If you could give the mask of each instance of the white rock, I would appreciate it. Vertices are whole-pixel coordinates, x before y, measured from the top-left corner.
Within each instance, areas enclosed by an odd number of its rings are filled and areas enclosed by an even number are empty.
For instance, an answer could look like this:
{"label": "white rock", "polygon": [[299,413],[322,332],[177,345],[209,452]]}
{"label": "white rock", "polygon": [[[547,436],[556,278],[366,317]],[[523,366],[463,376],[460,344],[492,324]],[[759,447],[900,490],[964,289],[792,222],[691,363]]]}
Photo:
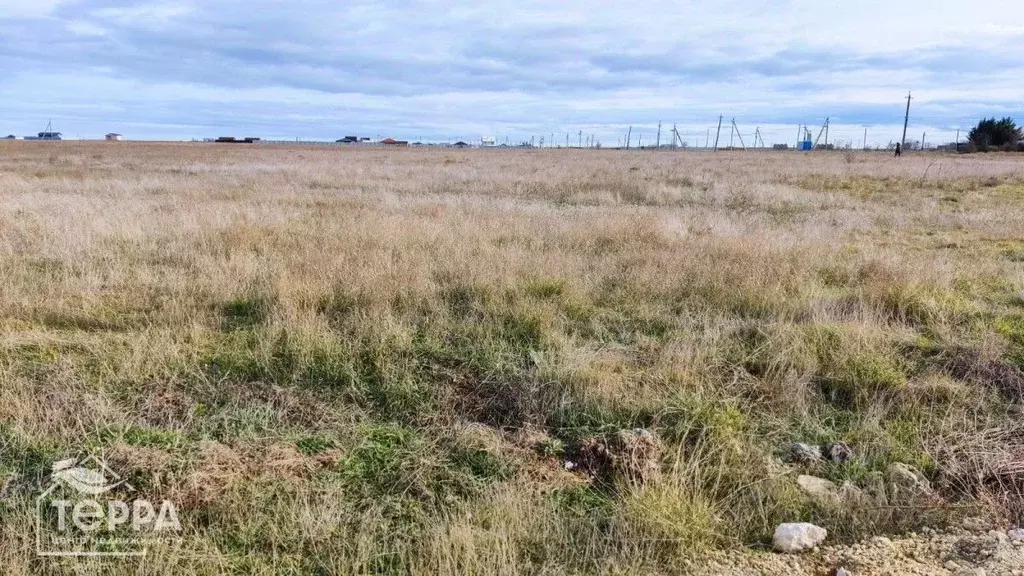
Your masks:
{"label": "white rock", "polygon": [[823,541],[827,536],[827,531],[823,528],[807,523],[782,523],[776,529],[773,539],[773,546],[776,551],[787,553],[796,553],[812,549]]}
{"label": "white rock", "polygon": [[797,484],[803,491],[816,498],[834,498],[837,487],[834,483],[826,479],[808,475],[799,475],[797,479]]}
{"label": "white rock", "polygon": [[976,532],[986,531],[988,528],[988,522],[982,518],[974,517],[967,517],[962,520],[961,525],[965,530]]}
{"label": "white rock", "polygon": [[890,483],[899,488],[908,488],[920,491],[926,492],[930,491],[930,484],[926,477],[920,471],[913,467],[899,462],[894,462],[887,468],[887,473]]}
{"label": "white rock", "polygon": [[868,500],[863,490],[848,481],[844,481],[838,490],[838,496],[839,500],[846,504],[854,505]]}
{"label": "white rock", "polygon": [[844,567],[840,567],[835,570],[834,576],[853,576],[851,572]]}
{"label": "white rock", "polygon": [[1019,543],[1024,542],[1024,529],[1019,528],[1008,530],[1006,534],[1010,541],[1010,542],[1015,544]]}

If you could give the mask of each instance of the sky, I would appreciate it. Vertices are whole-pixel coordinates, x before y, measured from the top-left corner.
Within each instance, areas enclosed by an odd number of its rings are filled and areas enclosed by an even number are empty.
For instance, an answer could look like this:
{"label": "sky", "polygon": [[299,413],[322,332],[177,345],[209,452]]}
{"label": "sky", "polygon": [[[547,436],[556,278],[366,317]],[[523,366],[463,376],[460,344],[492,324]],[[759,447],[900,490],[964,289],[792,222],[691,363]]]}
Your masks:
{"label": "sky", "polygon": [[632,125],[632,145],[653,143],[659,121],[666,142],[673,124],[688,145],[702,145],[723,115],[722,142],[729,142],[732,118],[747,146],[759,127],[765,143],[795,142],[799,125],[808,125],[816,136],[828,116],[830,141],[861,143],[878,146],[900,139],[908,90],[913,92],[908,140],[947,142],[985,116],[1013,116],[1024,122],[1024,3],[1017,0],[755,0],[604,2],[597,0],[366,1],[362,0],[0,0],[0,134],[33,135],[49,122],[68,138],[97,138],[115,131],[130,139],[188,139],[231,135],[293,140],[335,139],[350,135],[430,141],[497,139],[572,142],[591,134],[606,147],[621,143]]}

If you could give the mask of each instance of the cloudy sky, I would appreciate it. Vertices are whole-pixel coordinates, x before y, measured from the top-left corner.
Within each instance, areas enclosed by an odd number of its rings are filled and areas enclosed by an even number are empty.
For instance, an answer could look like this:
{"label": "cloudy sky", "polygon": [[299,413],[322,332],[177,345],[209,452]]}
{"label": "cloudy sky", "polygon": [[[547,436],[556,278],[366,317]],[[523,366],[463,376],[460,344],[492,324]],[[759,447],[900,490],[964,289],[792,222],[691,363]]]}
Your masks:
{"label": "cloudy sky", "polygon": [[564,143],[566,133],[595,134],[605,145],[617,145],[632,124],[646,143],[654,139],[656,123],[676,124],[688,144],[701,143],[724,114],[723,140],[734,117],[746,141],[760,126],[768,144],[795,140],[799,123],[812,125],[815,135],[826,116],[831,118],[830,138],[860,142],[867,127],[869,145],[900,138],[906,91],[914,90],[909,138],[946,141],[984,115],[1024,115],[1024,2],[1017,0],[720,0],[715,1],[487,0],[461,1],[399,0],[373,2],[360,0],[0,0],[0,133],[31,134],[42,130],[49,118],[67,136],[93,138],[114,130],[134,139],[185,139],[234,134],[286,139],[333,139],[350,134],[429,140],[544,137]]}

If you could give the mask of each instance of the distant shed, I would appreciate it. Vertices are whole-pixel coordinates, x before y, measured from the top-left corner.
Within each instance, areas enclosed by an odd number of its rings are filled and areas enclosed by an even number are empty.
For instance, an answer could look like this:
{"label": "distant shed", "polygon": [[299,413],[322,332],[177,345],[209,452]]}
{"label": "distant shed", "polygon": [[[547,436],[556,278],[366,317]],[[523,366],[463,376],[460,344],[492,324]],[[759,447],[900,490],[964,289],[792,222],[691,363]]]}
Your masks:
{"label": "distant shed", "polygon": [[120,141],[124,138],[121,134],[117,133],[109,133],[105,135],[105,140],[108,141]]}

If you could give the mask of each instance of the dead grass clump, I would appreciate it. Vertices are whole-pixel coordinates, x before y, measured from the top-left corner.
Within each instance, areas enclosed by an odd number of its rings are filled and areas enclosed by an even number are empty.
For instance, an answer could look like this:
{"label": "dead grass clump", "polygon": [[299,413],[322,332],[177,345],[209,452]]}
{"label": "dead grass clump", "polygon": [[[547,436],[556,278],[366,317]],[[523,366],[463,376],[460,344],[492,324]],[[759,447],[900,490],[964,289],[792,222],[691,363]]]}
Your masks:
{"label": "dead grass clump", "polygon": [[598,481],[610,485],[620,480],[630,484],[643,485],[656,482],[660,475],[663,446],[660,440],[649,431],[642,429],[630,430],[621,430],[609,436],[586,438],[577,446],[570,450],[569,459],[577,464],[579,468]]}
{"label": "dead grass clump", "polygon": [[242,455],[228,446],[214,441],[207,441],[200,445],[197,465],[186,480],[181,492],[175,495],[175,501],[180,503],[184,508],[200,508],[227,494],[228,490],[244,481],[248,468]]}
{"label": "dead grass clump", "polygon": [[982,502],[987,505],[978,508],[999,523],[1020,524],[1024,519],[1024,444],[1021,440],[1020,430],[1003,430],[996,428],[952,431],[943,436],[941,440],[929,442],[929,448],[935,460],[938,473],[936,485],[942,491],[957,500]]}

